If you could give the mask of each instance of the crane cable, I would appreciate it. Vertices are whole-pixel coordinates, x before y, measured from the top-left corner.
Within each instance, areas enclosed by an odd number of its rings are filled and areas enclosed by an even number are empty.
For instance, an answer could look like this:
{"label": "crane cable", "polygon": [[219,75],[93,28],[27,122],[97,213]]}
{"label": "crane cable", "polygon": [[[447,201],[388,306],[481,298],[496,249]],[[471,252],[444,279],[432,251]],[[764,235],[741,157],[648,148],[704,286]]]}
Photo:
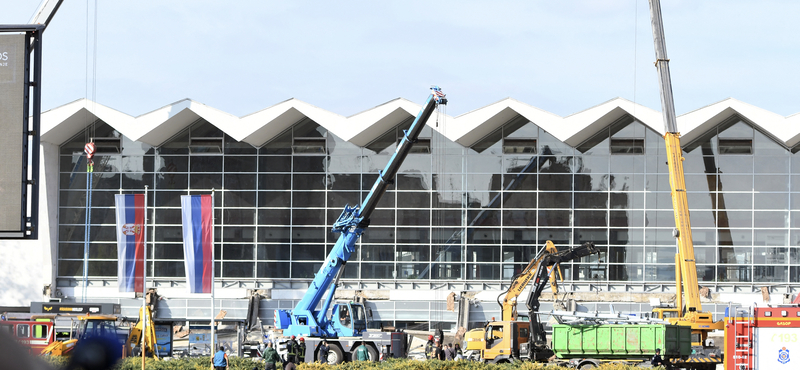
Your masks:
{"label": "crane cable", "polygon": [[[88,287],[88,268],[89,250],[91,234],[91,211],[93,176],[93,171],[94,163],[92,159],[96,151],[96,146],[93,141],[96,134],[96,119],[89,117],[89,112],[85,112],[87,123],[84,130],[84,134],[85,142],[84,151],[87,161],[85,210],[84,241],[83,275],[82,298],[82,302],[86,303]],[[97,40],[97,0],[94,1],[93,28],[93,46],[92,51],[93,55],[92,66],[92,107],[91,111],[95,112],[96,92],[96,82]],[[90,11],[89,0],[87,0],[86,7],[86,44],[85,99],[88,99],[89,79],[89,33]]]}

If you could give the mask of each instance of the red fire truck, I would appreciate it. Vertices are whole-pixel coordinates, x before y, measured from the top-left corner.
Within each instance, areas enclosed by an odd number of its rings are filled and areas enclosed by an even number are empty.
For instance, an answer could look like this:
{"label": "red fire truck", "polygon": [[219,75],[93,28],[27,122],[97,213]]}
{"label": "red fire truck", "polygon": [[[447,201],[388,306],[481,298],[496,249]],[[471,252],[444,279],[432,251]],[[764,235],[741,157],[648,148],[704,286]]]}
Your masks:
{"label": "red fire truck", "polygon": [[0,331],[4,332],[9,335],[29,349],[30,354],[39,355],[43,349],[55,341],[55,328],[52,320],[46,321],[39,321],[33,320],[6,320],[0,321]]}
{"label": "red fire truck", "polygon": [[724,339],[725,345],[724,370],[767,370],[800,369],[800,304],[745,308],[738,308],[732,313],[726,314]]}

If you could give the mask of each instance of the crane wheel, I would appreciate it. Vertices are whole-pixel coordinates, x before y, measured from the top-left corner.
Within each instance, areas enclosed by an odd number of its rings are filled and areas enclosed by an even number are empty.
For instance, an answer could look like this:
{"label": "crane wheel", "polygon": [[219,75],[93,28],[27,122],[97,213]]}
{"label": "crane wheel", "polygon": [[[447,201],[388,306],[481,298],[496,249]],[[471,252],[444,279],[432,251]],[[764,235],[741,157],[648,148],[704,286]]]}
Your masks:
{"label": "crane wheel", "polygon": [[341,364],[344,360],[344,355],[342,350],[339,345],[334,343],[329,344],[330,349],[328,355],[328,364],[332,365]]}

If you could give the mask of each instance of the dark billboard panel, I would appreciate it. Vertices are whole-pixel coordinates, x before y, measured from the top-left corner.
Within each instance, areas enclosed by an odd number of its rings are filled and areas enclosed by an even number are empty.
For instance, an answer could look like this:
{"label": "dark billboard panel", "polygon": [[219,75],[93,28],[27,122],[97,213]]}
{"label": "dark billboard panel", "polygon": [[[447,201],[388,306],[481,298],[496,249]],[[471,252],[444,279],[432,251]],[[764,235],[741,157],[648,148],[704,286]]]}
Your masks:
{"label": "dark billboard panel", "polygon": [[25,58],[25,46],[26,36],[22,34],[0,34],[0,208],[0,232],[19,232],[23,230],[22,200],[23,194],[23,164],[26,160],[23,147],[24,135]]}

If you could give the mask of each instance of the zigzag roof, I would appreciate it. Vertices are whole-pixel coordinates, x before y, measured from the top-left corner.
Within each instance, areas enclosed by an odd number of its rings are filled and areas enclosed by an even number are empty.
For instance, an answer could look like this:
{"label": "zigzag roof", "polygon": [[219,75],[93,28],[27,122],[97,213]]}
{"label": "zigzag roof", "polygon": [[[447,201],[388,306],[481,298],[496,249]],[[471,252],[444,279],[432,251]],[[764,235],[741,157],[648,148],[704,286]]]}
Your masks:
{"label": "zigzag roof", "polygon": [[[422,106],[402,98],[398,98],[351,116],[346,117],[293,98],[251,114],[238,117],[190,99],[184,99],[136,117],[131,116],[87,99],[81,99],[42,113],[42,141],[60,145],[81,131],[90,123],[101,120],[132,140],[158,146],[199,119],[204,119],[235,139],[259,147],[268,142],[288,128],[306,118],[311,119],[339,137],[360,146],[364,146],[400,123],[416,115]],[[624,99],[616,98],[579,112],[563,117],[510,98],[502,100],[458,116],[446,118],[446,128],[435,128],[435,116],[425,123],[441,132],[452,141],[468,147],[517,116],[522,116],[569,145],[576,146],[616,120],[629,114],[658,133],[664,133],[662,113]],[[800,113],[785,117],[734,99],[729,98],[679,116],[677,122],[684,142],[690,142],[723,121],[736,114],[787,148],[800,143]]]}

